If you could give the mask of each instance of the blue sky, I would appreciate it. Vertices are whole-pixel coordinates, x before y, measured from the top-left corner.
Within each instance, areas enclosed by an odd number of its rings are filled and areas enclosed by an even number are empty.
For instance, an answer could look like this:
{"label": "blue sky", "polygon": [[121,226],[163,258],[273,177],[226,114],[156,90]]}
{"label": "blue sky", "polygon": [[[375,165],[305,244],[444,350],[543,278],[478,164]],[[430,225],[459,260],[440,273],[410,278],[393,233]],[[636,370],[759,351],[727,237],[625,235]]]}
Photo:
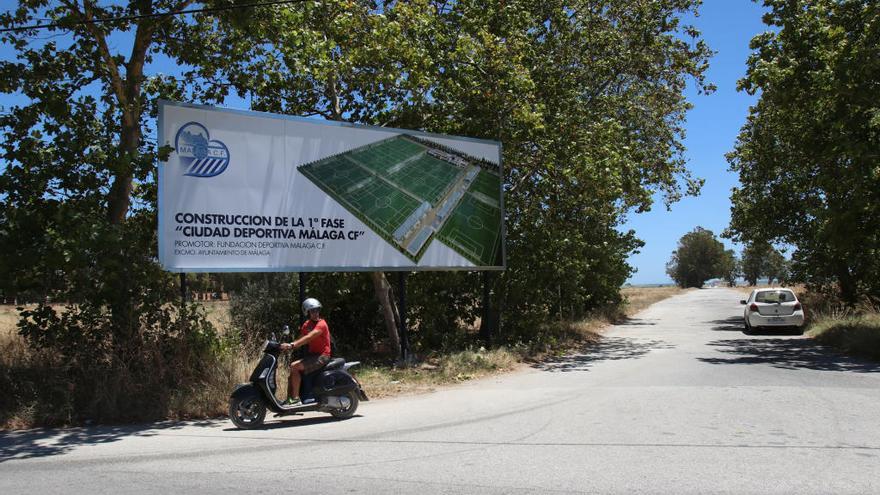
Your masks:
{"label": "blue sky", "polygon": [[[723,155],[733,148],[737,134],[756,98],[745,93],[736,91],[736,83],[745,73],[751,38],[768,29],[761,21],[763,7],[748,0],[706,0],[700,10],[700,17],[688,20],[700,29],[705,40],[716,53],[710,62],[707,79],[717,85],[717,91],[710,95],[699,95],[691,89],[687,96],[694,106],[687,116],[686,154],[689,169],[697,176],[706,179],[700,196],[687,198],[673,205],[668,212],[659,197],[652,211],[638,215],[632,215],[621,229],[634,229],[645,244],[640,253],[630,257],[629,263],[639,270],[628,281],[635,284],[671,283],[665,272],[665,266],[682,235],[699,225],[719,234],[727,227],[730,217],[730,191],[738,182],[737,175],[727,171],[728,165]],[[740,252],[741,247],[723,239],[726,246]]]}

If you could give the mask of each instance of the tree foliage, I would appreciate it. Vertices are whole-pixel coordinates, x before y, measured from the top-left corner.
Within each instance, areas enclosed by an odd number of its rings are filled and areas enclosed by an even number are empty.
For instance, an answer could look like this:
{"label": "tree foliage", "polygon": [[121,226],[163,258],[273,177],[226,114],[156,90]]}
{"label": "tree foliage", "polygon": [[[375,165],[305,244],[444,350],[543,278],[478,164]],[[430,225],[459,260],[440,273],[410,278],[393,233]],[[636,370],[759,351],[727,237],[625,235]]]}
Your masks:
{"label": "tree foliage", "polygon": [[741,264],[743,276],[747,283],[752,286],[756,285],[759,278],[767,277],[769,282],[772,286],[773,281],[781,282],[789,280],[789,263],[781,252],[768,243],[764,242],[752,242],[747,244],[743,250]]}
{"label": "tree foliage", "polygon": [[728,235],[739,241],[762,243],[771,242],[794,246],[792,276],[815,287],[833,288],[850,305],[862,296],[880,297],[880,171],[877,151],[880,147],[880,111],[877,88],[880,83],[880,3],[855,0],[768,0],[764,22],[774,29],[753,38],[747,74],[738,87],[759,97],[740,133],[734,150],[727,156],[732,170],[739,174],[741,186],[732,191],[732,217]]}
{"label": "tree foliage", "polygon": [[[148,16],[193,5],[230,5],[230,1],[138,0],[103,7],[94,2],[26,0],[0,18],[6,28],[52,18],[58,28],[5,33],[3,41],[16,55],[0,63],[0,91],[20,95],[22,102],[0,119],[4,168],[0,174],[0,249],[0,283],[8,293],[30,292],[71,301],[70,318],[87,311],[118,359],[141,343],[165,306],[152,303],[154,297],[175,305],[174,280],[155,265],[156,164],[167,148],[150,140],[157,98],[219,103],[233,93],[250,101],[252,109],[501,140],[504,148],[507,272],[488,278],[496,305],[504,314],[504,341],[531,339],[548,319],[574,319],[619,300],[618,289],[633,271],[625,259],[642,245],[633,232],[619,230],[626,212],[650,210],[657,192],[667,204],[698,191],[702,181],[691,176],[683,161],[683,122],[690,105],[682,94],[689,79],[703,92],[713,90],[703,79],[710,53],[697,31],[680,20],[698,7],[699,0],[531,2],[326,0],[177,16]],[[468,339],[464,329],[481,315],[482,276],[472,273],[421,273],[410,278],[409,303],[414,347],[426,350]],[[321,274],[309,279],[309,292],[333,308],[338,330],[364,346],[379,338],[374,328],[384,317],[370,301],[374,287],[359,274]],[[25,321],[27,335],[62,332],[63,314],[42,308]],[[179,69],[174,75],[154,73],[151,61],[172,61]],[[115,51],[116,39],[132,41],[126,53]],[[138,17],[98,23],[83,22],[125,15]]]}
{"label": "tree foliage", "polygon": [[715,236],[713,232],[698,226],[692,231],[683,235],[667,266],[667,273],[681,288],[702,287],[707,280],[714,278],[722,278],[729,281],[735,270],[736,263],[733,250],[725,250],[723,245]]}

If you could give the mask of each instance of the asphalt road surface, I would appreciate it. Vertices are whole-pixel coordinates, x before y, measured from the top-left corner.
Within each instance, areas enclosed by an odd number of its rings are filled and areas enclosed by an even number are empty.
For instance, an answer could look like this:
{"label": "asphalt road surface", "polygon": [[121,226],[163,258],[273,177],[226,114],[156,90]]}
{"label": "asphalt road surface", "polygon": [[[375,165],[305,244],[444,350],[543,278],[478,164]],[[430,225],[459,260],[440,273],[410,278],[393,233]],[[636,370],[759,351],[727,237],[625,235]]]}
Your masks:
{"label": "asphalt road surface", "polygon": [[270,421],[262,431],[237,431],[225,420],[45,431],[0,433],[0,493],[151,493],[156,492],[255,493],[524,493],[784,493],[857,494],[880,493],[880,366],[838,355],[799,336],[769,335],[747,336],[742,333],[740,295],[729,289],[706,289],[687,293],[654,305],[624,325],[614,327],[600,346],[541,366],[424,395],[363,403],[357,416],[341,423],[319,413]]}

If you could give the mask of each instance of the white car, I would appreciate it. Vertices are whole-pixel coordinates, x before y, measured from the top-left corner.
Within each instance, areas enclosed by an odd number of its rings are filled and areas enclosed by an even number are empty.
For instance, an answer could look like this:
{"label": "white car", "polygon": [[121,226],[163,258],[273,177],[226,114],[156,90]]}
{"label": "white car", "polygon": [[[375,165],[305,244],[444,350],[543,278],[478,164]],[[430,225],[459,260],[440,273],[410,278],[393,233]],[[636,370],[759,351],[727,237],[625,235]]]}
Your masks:
{"label": "white car", "polygon": [[761,329],[777,328],[782,329],[791,329],[799,334],[803,334],[804,312],[801,304],[792,290],[783,288],[754,289],[747,300],[741,300],[740,303],[746,306],[744,310],[744,321],[745,333],[749,334]]}

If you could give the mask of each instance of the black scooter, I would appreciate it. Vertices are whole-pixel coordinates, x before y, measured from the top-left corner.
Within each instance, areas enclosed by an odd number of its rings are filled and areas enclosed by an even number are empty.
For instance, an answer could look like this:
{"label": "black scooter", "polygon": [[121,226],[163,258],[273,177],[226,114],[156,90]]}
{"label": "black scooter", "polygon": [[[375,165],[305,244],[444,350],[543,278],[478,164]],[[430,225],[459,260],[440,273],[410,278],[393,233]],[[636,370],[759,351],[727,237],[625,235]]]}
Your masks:
{"label": "black scooter", "polygon": [[[263,423],[268,409],[275,413],[276,417],[296,414],[309,411],[318,411],[327,412],[339,419],[347,419],[354,415],[361,400],[365,401],[369,400],[359,383],[347,370],[361,363],[355,361],[347,363],[341,358],[334,358],[322,368],[304,376],[301,385],[302,404],[284,406],[276,397],[276,375],[280,345],[273,334],[264,344],[263,351],[264,355],[250,377],[250,382],[237,385],[231,395],[229,405],[229,417],[235,426],[242,429],[259,428]],[[289,335],[289,329],[285,327],[284,336]]]}

